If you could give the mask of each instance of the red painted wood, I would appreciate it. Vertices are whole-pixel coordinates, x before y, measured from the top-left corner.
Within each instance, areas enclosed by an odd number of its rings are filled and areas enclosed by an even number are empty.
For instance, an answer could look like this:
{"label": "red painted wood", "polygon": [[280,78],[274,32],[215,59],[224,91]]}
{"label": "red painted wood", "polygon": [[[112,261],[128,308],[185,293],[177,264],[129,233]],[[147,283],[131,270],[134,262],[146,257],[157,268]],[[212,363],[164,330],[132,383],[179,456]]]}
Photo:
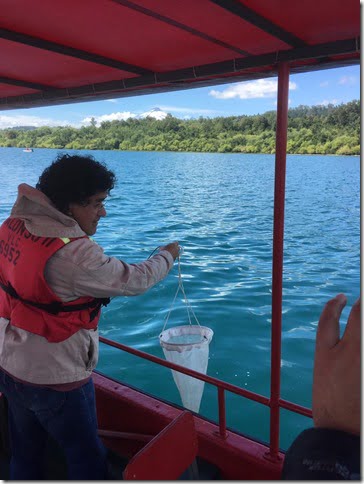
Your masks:
{"label": "red painted wood", "polygon": [[125,480],[176,480],[193,462],[197,454],[198,442],[192,413],[185,411],[176,418],[165,428],[158,434],[131,459],[124,471],[123,476]]}

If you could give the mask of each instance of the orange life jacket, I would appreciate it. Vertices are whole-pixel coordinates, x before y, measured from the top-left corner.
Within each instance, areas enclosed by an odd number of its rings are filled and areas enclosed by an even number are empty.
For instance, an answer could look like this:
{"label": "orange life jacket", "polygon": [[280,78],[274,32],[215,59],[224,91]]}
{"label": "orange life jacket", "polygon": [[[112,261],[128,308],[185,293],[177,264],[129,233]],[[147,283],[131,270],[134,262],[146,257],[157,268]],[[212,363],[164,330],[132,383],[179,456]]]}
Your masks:
{"label": "orange life jacket", "polygon": [[42,237],[32,235],[26,228],[23,219],[9,218],[0,226],[0,316],[10,320],[12,325],[44,337],[50,342],[61,342],[68,338],[81,329],[96,329],[100,315],[101,306],[107,304],[110,300],[109,298],[101,299],[90,297],[82,297],[65,304],[51,289],[45,280],[44,273],[46,264],[50,257],[67,244],[77,239]]}

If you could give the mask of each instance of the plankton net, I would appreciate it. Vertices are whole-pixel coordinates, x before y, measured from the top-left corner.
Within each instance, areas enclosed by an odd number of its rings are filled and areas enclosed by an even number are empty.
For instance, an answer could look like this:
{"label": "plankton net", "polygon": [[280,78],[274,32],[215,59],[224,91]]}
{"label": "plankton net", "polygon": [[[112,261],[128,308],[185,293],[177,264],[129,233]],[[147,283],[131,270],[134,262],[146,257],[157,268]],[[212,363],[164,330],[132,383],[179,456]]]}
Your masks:
{"label": "plankton net", "polygon": [[[205,374],[208,366],[209,348],[209,344],[213,336],[213,332],[209,327],[201,326],[187,298],[183,285],[180,266],[180,258],[178,255],[178,287],[164,325],[163,330],[159,336],[161,345],[166,359],[171,362],[199,372]],[[184,407],[195,412],[199,411],[201,401],[205,382],[179,372],[172,369],[172,375],[181,397]],[[188,325],[177,326],[169,329],[165,329],[177,297],[180,290],[183,294],[189,321]],[[197,324],[192,324],[192,316],[193,318]]]}

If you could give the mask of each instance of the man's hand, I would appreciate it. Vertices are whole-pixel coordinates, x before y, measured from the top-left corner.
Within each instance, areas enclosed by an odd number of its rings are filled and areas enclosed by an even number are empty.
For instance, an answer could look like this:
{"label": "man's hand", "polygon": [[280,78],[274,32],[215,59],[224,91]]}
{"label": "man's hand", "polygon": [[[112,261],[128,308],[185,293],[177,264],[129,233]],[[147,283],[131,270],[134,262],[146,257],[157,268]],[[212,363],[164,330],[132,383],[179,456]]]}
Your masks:
{"label": "man's hand", "polygon": [[361,401],[361,343],[360,298],[356,301],[351,310],[343,337],[340,341],[339,319],[346,302],[345,294],[340,294],[327,303],[321,315],[318,326],[316,342],[313,390],[313,417],[315,427],[332,428],[355,434],[360,434]]}
{"label": "man's hand", "polygon": [[180,247],[178,241],[176,241],[165,245],[167,246],[160,247],[160,250],[166,250],[170,252],[174,260],[178,257],[180,251]]}

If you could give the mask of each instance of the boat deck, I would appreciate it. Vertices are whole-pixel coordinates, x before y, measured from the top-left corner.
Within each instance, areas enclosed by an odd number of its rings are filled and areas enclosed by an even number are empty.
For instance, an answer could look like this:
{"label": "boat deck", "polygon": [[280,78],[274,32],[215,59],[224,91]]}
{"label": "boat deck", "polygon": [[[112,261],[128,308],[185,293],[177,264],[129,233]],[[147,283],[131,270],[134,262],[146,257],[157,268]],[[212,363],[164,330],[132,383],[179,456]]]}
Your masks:
{"label": "boat deck", "polygon": [[[192,421],[196,435],[196,459],[178,477],[183,480],[215,480],[219,479],[240,480],[275,480],[280,478],[284,455],[280,453],[279,460],[274,462],[270,459],[268,446],[229,430],[224,438],[220,435],[219,426],[195,414],[185,412],[183,408],[164,402],[122,383],[95,372],[93,376],[96,392],[99,432],[109,452],[109,468],[111,479],[120,480],[124,470],[132,458],[152,444],[148,443],[153,440],[153,461],[156,467],[168,458],[168,452],[173,454],[173,465],[177,470],[184,453],[182,449],[187,449],[192,446],[189,441],[191,432],[184,431],[185,423],[178,429],[174,427],[173,434],[169,431],[173,423],[187,413]],[[67,479],[65,461],[61,451],[53,440],[49,438],[44,463],[45,480]],[[7,432],[7,411],[5,398],[0,398],[0,479],[8,479],[10,453]],[[167,443],[158,437],[164,433],[167,437]],[[179,443],[181,447],[174,447],[171,442]],[[157,440],[159,447],[154,445]]]}

